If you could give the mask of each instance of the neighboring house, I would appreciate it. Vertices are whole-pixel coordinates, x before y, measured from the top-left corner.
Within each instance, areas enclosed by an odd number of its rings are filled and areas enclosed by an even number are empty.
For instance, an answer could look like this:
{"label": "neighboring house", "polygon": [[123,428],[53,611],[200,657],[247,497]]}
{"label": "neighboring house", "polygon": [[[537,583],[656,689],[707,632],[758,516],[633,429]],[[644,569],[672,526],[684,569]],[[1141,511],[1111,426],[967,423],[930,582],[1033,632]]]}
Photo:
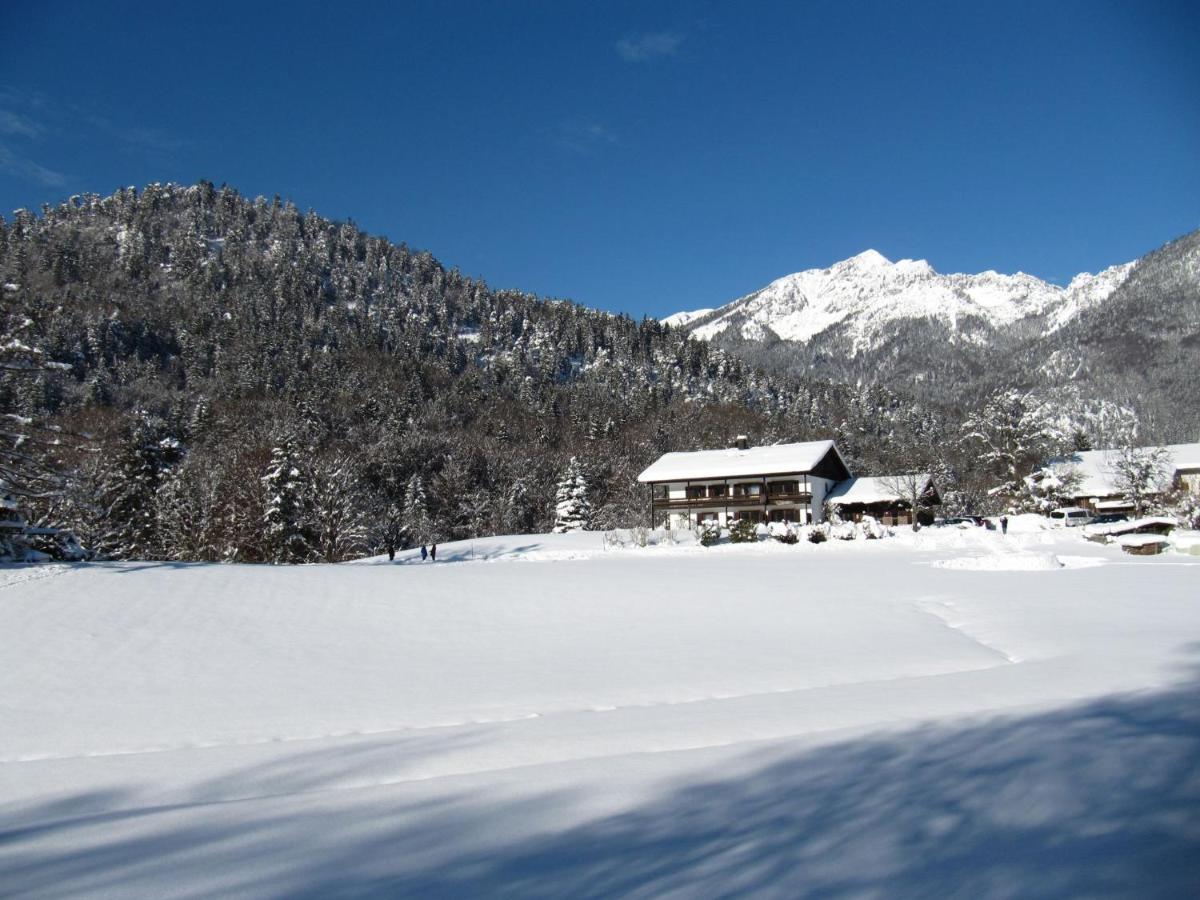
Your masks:
{"label": "neighboring house", "polygon": [[922,473],[917,475],[853,477],[835,487],[827,500],[844,520],[859,522],[864,516],[871,516],[886,525],[898,525],[911,524],[913,512],[908,498],[915,494],[920,497],[916,514],[919,524],[931,524],[934,514],[927,508],[941,503],[941,498],[930,474]]}
{"label": "neighboring house", "polygon": [[[1048,467],[1058,475],[1066,478],[1073,472],[1077,480],[1067,494],[1072,504],[1097,512],[1131,511],[1133,507],[1121,488],[1113,463],[1120,451],[1115,448],[1077,452],[1049,460]],[[1164,488],[1180,489],[1200,494],[1200,443],[1164,445],[1167,458],[1167,480]]]}
{"label": "neighboring house", "polygon": [[735,448],[665,454],[638,476],[638,481],[652,487],[651,518],[652,526],[685,527],[711,521],[725,528],[737,520],[803,523],[820,522],[822,505],[834,486],[850,477],[850,472],[832,440],[750,447],[745,436],[739,436]]}

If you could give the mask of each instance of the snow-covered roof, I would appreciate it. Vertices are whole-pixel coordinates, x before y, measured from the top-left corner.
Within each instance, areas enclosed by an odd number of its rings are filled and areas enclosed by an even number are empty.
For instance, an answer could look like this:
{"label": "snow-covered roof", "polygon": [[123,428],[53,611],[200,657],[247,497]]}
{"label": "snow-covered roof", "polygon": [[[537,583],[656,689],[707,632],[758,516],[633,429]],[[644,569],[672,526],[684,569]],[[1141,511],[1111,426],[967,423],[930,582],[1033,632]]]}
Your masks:
{"label": "snow-covered roof", "polygon": [[1162,516],[1153,516],[1120,522],[1104,524],[1089,524],[1083,528],[1084,535],[1107,535],[1114,536],[1129,533],[1136,533],[1142,530],[1152,530],[1157,527],[1175,528],[1179,525],[1173,518]]}
{"label": "snow-covered roof", "polygon": [[[1050,460],[1049,466],[1057,472],[1075,470],[1081,479],[1071,495],[1079,497],[1106,497],[1122,494],[1113,464],[1119,452],[1115,449],[1100,449],[1073,453]],[[1200,443],[1164,445],[1168,456],[1167,467],[1170,476],[1181,470],[1200,469]]]}
{"label": "snow-covered roof", "polygon": [[[854,477],[837,485],[828,496],[829,502],[834,505],[893,503],[903,499],[895,489],[898,480],[902,478],[906,480],[911,476],[868,476],[866,477]],[[920,480],[922,494],[930,488],[933,477],[928,473],[922,473],[914,476]]]}
{"label": "snow-covered roof", "polygon": [[639,483],[695,480],[811,472],[832,449],[843,466],[845,465],[832,440],[817,441],[753,447],[744,450],[735,448],[689,452],[675,452],[664,454],[638,476]]}

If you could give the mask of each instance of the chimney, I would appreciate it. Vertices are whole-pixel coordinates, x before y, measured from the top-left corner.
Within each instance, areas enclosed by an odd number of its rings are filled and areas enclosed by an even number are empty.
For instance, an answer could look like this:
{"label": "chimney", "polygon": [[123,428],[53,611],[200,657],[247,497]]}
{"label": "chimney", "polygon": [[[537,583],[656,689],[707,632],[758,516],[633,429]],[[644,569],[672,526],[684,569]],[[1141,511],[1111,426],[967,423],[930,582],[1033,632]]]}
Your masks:
{"label": "chimney", "polygon": [[749,445],[748,435],[741,434],[737,436],[735,440],[735,445],[737,449],[742,450],[748,449]]}

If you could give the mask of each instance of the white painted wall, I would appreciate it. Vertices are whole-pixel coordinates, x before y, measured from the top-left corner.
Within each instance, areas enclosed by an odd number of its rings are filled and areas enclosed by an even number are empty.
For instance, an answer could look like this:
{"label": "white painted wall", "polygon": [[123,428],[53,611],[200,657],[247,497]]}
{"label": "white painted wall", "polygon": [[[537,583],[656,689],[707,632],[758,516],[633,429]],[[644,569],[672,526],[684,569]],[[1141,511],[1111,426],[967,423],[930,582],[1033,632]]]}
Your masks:
{"label": "white painted wall", "polygon": [[812,498],[813,522],[818,523],[823,522],[823,505],[826,497],[836,483],[831,480],[815,476],[810,476],[809,481]]}

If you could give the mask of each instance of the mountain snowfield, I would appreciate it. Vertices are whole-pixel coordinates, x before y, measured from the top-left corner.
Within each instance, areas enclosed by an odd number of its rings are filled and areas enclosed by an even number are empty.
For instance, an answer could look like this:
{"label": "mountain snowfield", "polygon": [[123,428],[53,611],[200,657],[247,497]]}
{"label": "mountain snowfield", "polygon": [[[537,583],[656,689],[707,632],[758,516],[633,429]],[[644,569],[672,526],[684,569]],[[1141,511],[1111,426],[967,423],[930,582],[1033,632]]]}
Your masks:
{"label": "mountain snowfield", "polygon": [[771,332],[783,339],[805,343],[838,324],[848,328],[855,353],[871,350],[885,336],[888,326],[901,320],[934,319],[958,330],[960,323],[980,322],[993,329],[1007,327],[1021,320],[1044,316],[1046,329],[1056,330],[1082,311],[1103,302],[1128,276],[1134,263],[1113,266],[1096,275],[1080,273],[1065,289],[1023,273],[1008,275],[990,271],[979,274],[939,274],[924,259],[892,262],[872,249],[827,268],[807,270],[786,276],[719,309],[676,313],[663,321],[689,330],[694,336],[707,340],[733,327],[747,340],[762,340]]}
{"label": "mountain snowfield", "polygon": [[693,535],[656,534],[656,547],[614,546],[599,533],[513,536],[442,545],[436,565],[409,552],[350,565],[276,566],[146,563],[0,568],[0,886],[4,897],[174,897],[1041,896],[1186,895],[1200,879],[1200,713],[1197,708],[1200,556],[1133,557],[1017,516],[1007,537],[975,527],[930,529],[870,542],[696,546]]}

